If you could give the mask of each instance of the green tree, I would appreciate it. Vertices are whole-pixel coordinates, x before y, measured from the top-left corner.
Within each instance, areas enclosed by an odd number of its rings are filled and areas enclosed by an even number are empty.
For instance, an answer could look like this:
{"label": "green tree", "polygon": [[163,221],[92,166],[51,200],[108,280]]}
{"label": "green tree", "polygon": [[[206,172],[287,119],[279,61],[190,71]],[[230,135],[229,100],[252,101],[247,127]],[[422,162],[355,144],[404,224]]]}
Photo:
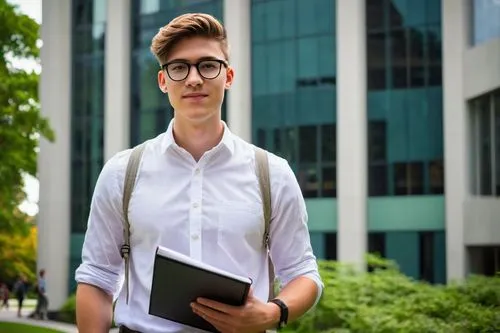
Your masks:
{"label": "green tree", "polygon": [[26,59],[38,61],[39,51],[37,44],[39,37],[39,24],[28,16],[21,13],[17,7],[8,3],[4,0],[0,0],[0,233],[28,232],[27,216],[18,209],[19,204],[25,199],[23,175],[28,174],[36,177],[37,169],[37,152],[40,136],[50,141],[54,141],[54,134],[46,118],[41,116],[38,96],[38,85],[39,77],[37,73],[14,67],[13,59]]}

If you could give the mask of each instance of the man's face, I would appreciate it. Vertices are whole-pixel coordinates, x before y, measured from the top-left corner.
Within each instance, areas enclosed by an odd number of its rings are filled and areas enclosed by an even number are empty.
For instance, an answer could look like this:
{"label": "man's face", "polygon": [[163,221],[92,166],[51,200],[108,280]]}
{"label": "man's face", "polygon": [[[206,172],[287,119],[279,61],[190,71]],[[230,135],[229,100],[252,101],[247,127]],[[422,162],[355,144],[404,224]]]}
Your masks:
{"label": "man's face", "polygon": [[[234,73],[233,68],[220,65],[220,73],[218,73],[219,63],[215,62],[203,64],[200,68],[202,76],[194,66],[189,67],[189,73],[185,79],[180,79],[186,67],[183,63],[194,65],[205,59],[223,60],[227,63],[220,43],[216,40],[199,37],[193,37],[179,42],[170,53],[167,64],[173,64],[159,71],[158,76],[159,87],[163,92],[168,93],[169,100],[175,111],[175,116],[183,118],[191,122],[200,123],[219,115],[225,92],[232,84]],[[219,75],[212,79],[205,78],[214,75],[205,75],[211,71]]]}

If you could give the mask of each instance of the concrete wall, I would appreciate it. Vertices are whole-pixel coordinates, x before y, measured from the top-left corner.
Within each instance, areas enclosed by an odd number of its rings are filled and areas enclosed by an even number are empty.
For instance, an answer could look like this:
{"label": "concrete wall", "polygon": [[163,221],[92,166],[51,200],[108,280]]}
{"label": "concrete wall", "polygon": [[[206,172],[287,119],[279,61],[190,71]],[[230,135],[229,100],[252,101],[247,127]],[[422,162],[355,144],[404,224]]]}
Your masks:
{"label": "concrete wall", "polygon": [[500,39],[496,39],[466,50],[464,56],[464,98],[469,99],[488,92],[500,87]]}
{"label": "concrete wall", "polygon": [[474,197],[466,200],[464,206],[464,241],[467,246],[473,245],[477,246],[488,245],[500,245],[500,198],[490,197]]}

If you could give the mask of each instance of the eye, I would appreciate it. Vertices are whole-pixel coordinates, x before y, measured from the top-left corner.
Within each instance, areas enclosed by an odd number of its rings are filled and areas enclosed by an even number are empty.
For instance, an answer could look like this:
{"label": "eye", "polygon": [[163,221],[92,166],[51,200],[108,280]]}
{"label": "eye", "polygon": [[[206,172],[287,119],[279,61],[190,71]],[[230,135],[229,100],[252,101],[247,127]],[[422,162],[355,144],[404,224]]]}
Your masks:
{"label": "eye", "polygon": [[217,68],[215,67],[219,64],[218,63],[210,61],[211,62],[204,62],[200,64],[200,67],[204,69],[212,69]]}
{"label": "eye", "polygon": [[169,70],[172,71],[182,71],[186,69],[186,65],[181,63],[176,63],[178,64],[172,64],[169,66]]}

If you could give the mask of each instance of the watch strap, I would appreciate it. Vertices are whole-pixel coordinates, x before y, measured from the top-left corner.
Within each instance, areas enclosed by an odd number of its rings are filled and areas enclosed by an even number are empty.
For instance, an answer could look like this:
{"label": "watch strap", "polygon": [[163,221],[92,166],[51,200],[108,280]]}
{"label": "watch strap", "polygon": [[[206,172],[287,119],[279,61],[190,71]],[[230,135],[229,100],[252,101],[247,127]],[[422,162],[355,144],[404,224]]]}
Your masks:
{"label": "watch strap", "polygon": [[288,318],[288,308],[285,303],[281,300],[277,298],[274,298],[269,301],[279,306],[280,310],[280,317],[279,321],[278,328],[282,328],[287,324]]}

